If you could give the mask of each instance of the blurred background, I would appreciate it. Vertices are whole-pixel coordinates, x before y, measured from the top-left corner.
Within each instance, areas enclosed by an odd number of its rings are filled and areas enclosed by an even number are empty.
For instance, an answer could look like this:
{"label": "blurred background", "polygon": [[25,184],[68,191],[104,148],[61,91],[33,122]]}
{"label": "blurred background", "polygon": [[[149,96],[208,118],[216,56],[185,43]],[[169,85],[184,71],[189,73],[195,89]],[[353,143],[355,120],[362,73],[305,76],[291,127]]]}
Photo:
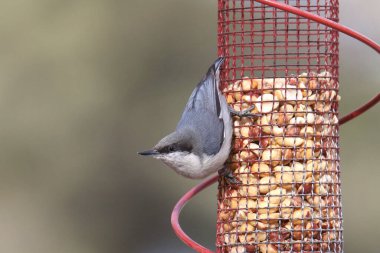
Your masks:
{"label": "blurred background", "polygon": [[[172,232],[170,224],[171,210],[178,199],[198,182],[182,178],[156,160],[138,157],[136,152],[150,147],[166,134],[173,130],[189,95],[216,55],[216,0],[148,0],[144,1],[96,0],[59,1],[55,0],[14,0],[2,2],[0,10],[0,143],[0,252],[13,253],[43,253],[47,252],[94,253],[111,252],[115,253],[138,252],[158,253],[191,252]],[[380,145],[380,105],[341,128],[341,149],[344,208],[345,252],[378,252],[380,173],[378,160]],[[379,57],[374,52],[342,34],[340,48],[341,115],[345,114],[379,92]],[[181,222],[184,228],[196,241],[213,248],[215,238],[216,204],[216,184],[192,201],[183,211]],[[364,33],[379,42],[380,3],[374,0],[362,1],[346,0],[341,2],[340,22]]]}

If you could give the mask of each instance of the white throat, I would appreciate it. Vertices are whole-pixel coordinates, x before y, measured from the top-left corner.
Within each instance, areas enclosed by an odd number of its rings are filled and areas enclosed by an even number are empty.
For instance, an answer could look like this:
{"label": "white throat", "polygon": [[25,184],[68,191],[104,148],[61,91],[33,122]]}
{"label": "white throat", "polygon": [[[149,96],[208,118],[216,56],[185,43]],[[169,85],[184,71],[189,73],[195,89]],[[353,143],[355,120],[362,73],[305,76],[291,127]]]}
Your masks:
{"label": "white throat", "polygon": [[199,178],[198,174],[201,173],[201,161],[198,156],[194,155],[193,153],[183,152],[174,152],[163,155],[160,155],[156,158],[161,160],[167,165],[178,173],[186,177],[193,178]]}
{"label": "white throat", "polygon": [[218,156],[212,156],[204,155],[202,158],[192,153],[184,152],[174,152],[163,155],[159,155],[154,157],[163,161],[167,165],[173,169],[178,173],[186,177],[194,179],[200,179],[205,177],[213,173],[222,168],[225,158],[221,159],[218,159]]}
{"label": "white throat", "polygon": [[203,170],[202,162],[199,156],[192,154],[194,153],[182,152],[173,152],[163,155],[158,155],[156,158],[162,161],[167,165],[178,173],[186,177],[195,179],[198,178],[202,178],[206,176]]}

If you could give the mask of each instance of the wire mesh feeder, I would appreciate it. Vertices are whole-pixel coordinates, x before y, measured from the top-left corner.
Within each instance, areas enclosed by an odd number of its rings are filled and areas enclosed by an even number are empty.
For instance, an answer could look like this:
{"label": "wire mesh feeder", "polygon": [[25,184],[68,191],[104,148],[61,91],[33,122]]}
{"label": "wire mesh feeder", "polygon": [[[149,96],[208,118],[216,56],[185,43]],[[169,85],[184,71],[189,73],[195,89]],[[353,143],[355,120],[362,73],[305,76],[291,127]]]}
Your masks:
{"label": "wire mesh feeder", "polygon": [[[288,0],[276,1],[260,0],[254,1],[218,0],[218,54],[227,58],[221,73],[221,81],[228,103],[237,110],[243,110],[254,104],[255,108],[253,112],[262,115],[257,118],[248,117],[234,118],[234,139],[228,165],[243,185],[231,187],[219,178],[217,233],[216,244],[217,252],[343,252],[342,216],[339,158],[339,125],[357,116],[379,101],[379,94],[363,107],[338,121],[339,84],[338,79],[338,31],[342,31],[372,47],[379,53],[379,45],[359,34],[338,24],[338,0]],[[191,191],[180,200],[173,213],[172,224],[177,234],[190,246],[200,252],[211,252],[188,238],[178,226],[178,215],[186,200],[213,182],[213,178]]]}
{"label": "wire mesh feeder", "polygon": [[[223,181],[219,181],[217,236],[217,252],[292,252],[309,251],[342,252],[343,236],[339,161],[338,108],[339,95],[338,70],[338,32],[330,28],[301,17],[252,1],[235,1],[221,0],[219,8],[219,31],[218,38],[220,54],[225,56],[227,60],[221,79],[228,102],[237,110],[243,110],[254,104],[254,112],[262,115],[258,119],[249,117],[234,118],[235,136],[229,164],[237,178],[242,182],[241,186],[234,188],[225,185]],[[291,1],[294,6],[338,22],[338,4],[337,0],[303,1]]]}

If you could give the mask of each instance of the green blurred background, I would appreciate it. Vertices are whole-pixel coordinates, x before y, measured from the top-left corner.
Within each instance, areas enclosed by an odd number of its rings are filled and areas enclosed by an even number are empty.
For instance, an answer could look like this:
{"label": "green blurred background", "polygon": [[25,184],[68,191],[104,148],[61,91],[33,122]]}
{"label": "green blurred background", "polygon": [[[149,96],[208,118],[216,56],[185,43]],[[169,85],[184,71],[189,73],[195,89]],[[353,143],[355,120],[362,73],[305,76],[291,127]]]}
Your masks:
{"label": "green blurred background", "polygon": [[[216,56],[216,0],[147,0],[143,1],[91,0],[62,1],[52,0],[14,0],[2,2],[0,10],[0,142],[0,253],[64,253],[193,252],[176,238],[170,227],[170,213],[177,199],[198,182],[182,178],[156,160],[139,158],[135,152],[149,147],[174,128],[189,94]],[[380,106],[341,128],[341,148],[344,206],[345,252],[378,252],[379,218],[379,167],[377,159],[380,150],[379,125]],[[379,91],[379,57],[368,48],[345,36],[341,36],[340,72],[342,102],[340,107],[342,116]],[[199,196],[184,209],[181,222],[193,239],[213,248],[215,237],[216,189],[215,185]],[[341,22],[361,31],[380,42],[378,9],[380,5],[376,0],[361,1],[347,0],[341,2]]]}

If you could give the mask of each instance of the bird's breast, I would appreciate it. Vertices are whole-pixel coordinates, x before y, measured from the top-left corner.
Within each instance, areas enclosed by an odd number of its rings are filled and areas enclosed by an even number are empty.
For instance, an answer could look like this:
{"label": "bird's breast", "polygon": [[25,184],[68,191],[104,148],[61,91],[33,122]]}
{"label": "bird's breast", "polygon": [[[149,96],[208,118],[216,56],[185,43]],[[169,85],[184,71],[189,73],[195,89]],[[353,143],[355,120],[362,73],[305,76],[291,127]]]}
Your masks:
{"label": "bird's breast", "polygon": [[197,179],[204,178],[221,168],[220,162],[216,160],[214,156],[204,155],[202,158],[192,153],[184,153],[177,154],[179,153],[172,154],[168,154],[167,156],[160,158],[165,164],[174,170],[179,174],[188,178]]}

